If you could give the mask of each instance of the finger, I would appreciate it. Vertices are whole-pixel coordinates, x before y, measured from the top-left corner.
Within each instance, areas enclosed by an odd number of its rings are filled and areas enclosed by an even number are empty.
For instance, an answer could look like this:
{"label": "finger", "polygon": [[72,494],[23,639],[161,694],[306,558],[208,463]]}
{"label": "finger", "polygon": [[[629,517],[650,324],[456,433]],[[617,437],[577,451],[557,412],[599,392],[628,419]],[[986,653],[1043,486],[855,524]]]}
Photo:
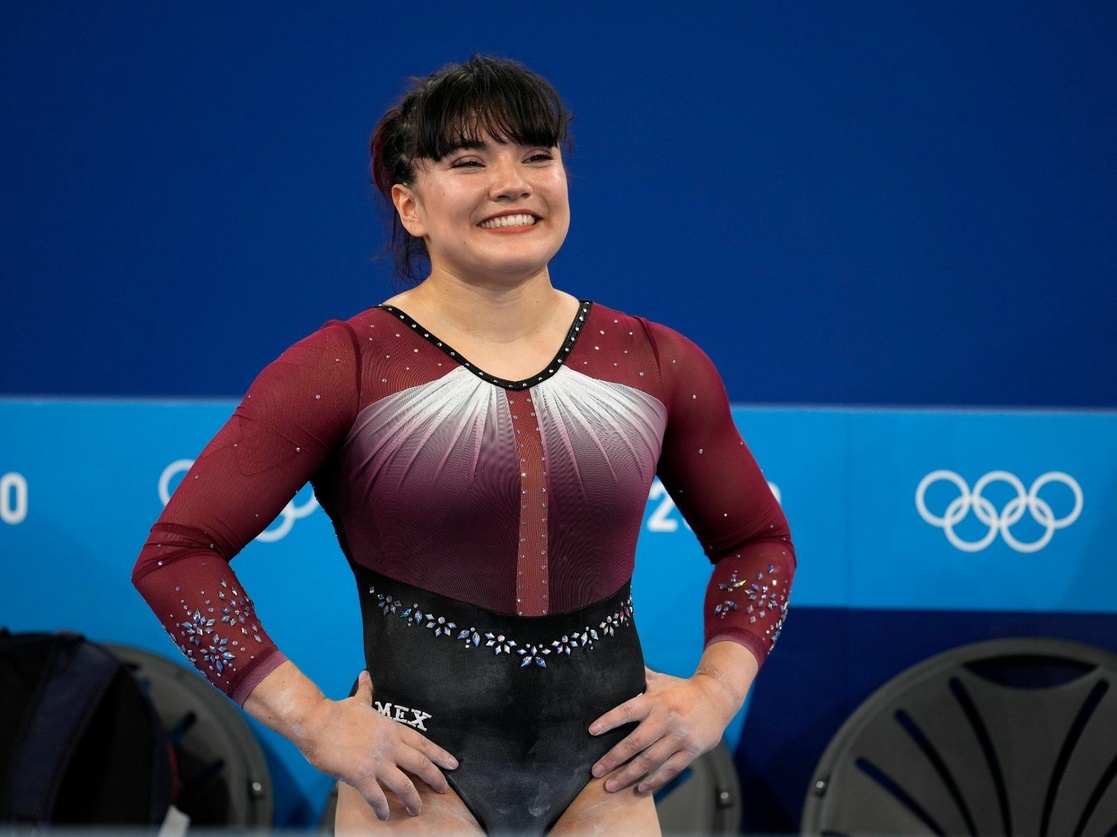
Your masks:
{"label": "finger", "polygon": [[677,745],[668,739],[660,739],[627,762],[616,774],[608,778],[604,785],[606,792],[613,792],[630,787],[646,779],[664,765],[677,750]]}
{"label": "finger", "polygon": [[412,729],[404,727],[401,738],[405,744],[421,753],[429,759],[445,769],[454,770],[459,766],[457,759],[449,752],[421,734]]}
{"label": "finger", "polygon": [[418,750],[410,749],[398,759],[398,766],[408,773],[419,778],[438,793],[447,793],[449,785],[444,775],[433,762]]}
{"label": "finger", "polygon": [[598,735],[628,723],[641,721],[647,717],[648,709],[643,695],[638,695],[613,708],[597,719],[589,726],[590,735]]}
{"label": "finger", "polygon": [[396,794],[407,811],[412,816],[416,816],[421,812],[422,806],[420,794],[411,779],[400,768],[396,767],[385,771],[380,780],[381,784]]}
{"label": "finger", "polygon": [[608,774],[620,765],[628,762],[664,736],[660,724],[649,721],[645,721],[612,748],[594,764],[591,770],[592,775],[598,778]]}
{"label": "finger", "polygon": [[376,780],[369,780],[361,784],[354,786],[368,804],[377,818],[382,821],[389,820],[390,809],[388,801]]}
{"label": "finger", "polygon": [[367,671],[362,671],[358,677],[357,689],[354,694],[357,699],[364,704],[371,706],[372,704],[374,690],[372,684],[371,677]]}
{"label": "finger", "polygon": [[668,783],[683,771],[694,760],[694,755],[684,751],[678,751],[636,786],[636,792],[640,794],[648,794],[653,793]]}

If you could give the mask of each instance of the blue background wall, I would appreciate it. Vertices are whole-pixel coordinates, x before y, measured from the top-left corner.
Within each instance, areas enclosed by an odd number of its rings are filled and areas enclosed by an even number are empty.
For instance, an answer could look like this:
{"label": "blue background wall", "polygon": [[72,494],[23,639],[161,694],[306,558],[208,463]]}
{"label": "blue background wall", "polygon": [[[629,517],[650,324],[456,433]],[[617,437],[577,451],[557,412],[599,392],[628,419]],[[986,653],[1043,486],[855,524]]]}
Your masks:
{"label": "blue background wall", "polygon": [[[752,829],[794,829],[811,769],[836,727],[877,684],[927,655],[965,641],[1009,634],[1058,635],[1117,648],[1117,568],[1112,553],[1117,503],[1117,5],[1110,3],[689,3],[683,6],[571,3],[535,8],[499,2],[470,7],[434,0],[419,10],[351,2],[312,12],[290,2],[182,9],[130,2],[6,4],[0,11],[0,448],[0,623],[21,630],[63,628],[176,653],[126,581],[133,558],[160,506],[158,479],[172,462],[193,457],[261,366],[319,324],[377,303],[395,289],[367,176],[367,135],[406,77],[479,52],[514,56],[553,80],[576,113],[571,179],[574,225],[552,274],[564,289],[677,327],[705,347],[723,372],[743,432],[778,490],[793,525],[802,564],[789,624],[750,704],[731,731]],[[281,645],[333,692],[349,688],[356,661],[356,609],[331,608],[313,634],[282,618],[287,601],[306,592],[306,555],[323,560],[314,590],[347,601],[351,588],[323,514],[311,512],[273,541],[253,544],[237,564]],[[980,552],[958,550],[917,512],[919,481],[945,468],[972,486],[984,475],[1007,469],[1028,489],[1046,472],[1066,473],[1085,497],[1078,517],[1035,554],[1015,551],[1001,532]],[[677,514],[653,490],[639,559],[638,612],[652,665],[682,674],[694,663],[705,563]],[[261,734],[286,795],[279,822],[310,822],[328,789],[281,740]],[[1074,493],[1058,482],[1039,492],[1060,516],[1074,508]],[[1044,534],[1033,512],[1010,531],[1024,541]],[[941,480],[926,500],[941,516],[951,496]],[[959,533],[972,542],[988,532],[971,513]],[[1003,482],[989,488],[999,511],[1012,499]],[[319,655],[339,633],[355,641]]]}
{"label": "blue background wall", "polygon": [[404,89],[400,80],[478,51],[515,57],[552,79],[576,112],[572,233],[553,273],[567,290],[676,326],[708,348],[739,402],[1117,407],[1117,282],[1117,6],[1110,2],[590,3],[383,4],[338,2],[319,9],[284,2],[178,6],[137,2],[92,3],[43,1],[0,8],[0,182],[3,246],[0,250],[0,392],[235,396],[279,350],[325,321],[377,303],[392,291],[389,264],[372,259],[384,243],[368,183],[366,142],[378,116]]}

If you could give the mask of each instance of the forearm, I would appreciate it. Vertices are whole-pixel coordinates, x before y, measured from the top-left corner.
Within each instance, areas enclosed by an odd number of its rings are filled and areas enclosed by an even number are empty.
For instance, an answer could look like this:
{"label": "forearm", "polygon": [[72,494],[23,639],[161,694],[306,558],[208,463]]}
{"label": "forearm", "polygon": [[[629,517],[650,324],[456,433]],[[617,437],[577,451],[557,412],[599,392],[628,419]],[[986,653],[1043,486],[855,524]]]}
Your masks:
{"label": "forearm", "polygon": [[319,713],[329,701],[317,686],[289,660],[282,663],[258,683],[244,701],[243,708],[252,716],[270,729],[287,738],[309,757],[312,755],[314,733]]}
{"label": "forearm", "polygon": [[736,714],[743,704],[759,670],[759,660],[745,645],[731,641],[716,641],[707,646],[696,669],[694,677],[705,684],[711,697],[726,712],[726,722]]}

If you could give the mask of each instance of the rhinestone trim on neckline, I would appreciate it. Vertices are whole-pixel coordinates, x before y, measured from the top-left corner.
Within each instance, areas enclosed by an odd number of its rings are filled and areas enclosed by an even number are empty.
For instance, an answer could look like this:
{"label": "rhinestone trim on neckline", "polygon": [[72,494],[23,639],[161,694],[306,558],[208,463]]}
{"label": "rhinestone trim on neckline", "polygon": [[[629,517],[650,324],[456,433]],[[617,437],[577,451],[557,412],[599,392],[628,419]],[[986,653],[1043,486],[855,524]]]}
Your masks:
{"label": "rhinestone trim on neckline", "polygon": [[438,348],[466,369],[488,383],[513,391],[523,390],[546,380],[558,372],[575,345],[592,305],[592,300],[579,300],[579,309],[560,348],[545,369],[535,376],[515,381],[491,375],[470,362],[459,352],[425,328],[403,311],[387,304],[376,306],[391,314],[429,342]]}

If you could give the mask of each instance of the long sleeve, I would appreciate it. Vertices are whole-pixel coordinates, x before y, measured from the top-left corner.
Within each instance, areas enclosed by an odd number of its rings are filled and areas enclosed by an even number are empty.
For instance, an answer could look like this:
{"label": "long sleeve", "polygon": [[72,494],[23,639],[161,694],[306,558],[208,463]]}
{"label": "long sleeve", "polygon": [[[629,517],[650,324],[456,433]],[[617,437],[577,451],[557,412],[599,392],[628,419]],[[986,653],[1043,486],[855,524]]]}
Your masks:
{"label": "long sleeve", "polygon": [[270,524],[295,493],[318,471],[353,421],[360,390],[353,334],[344,324],[333,323],[287,350],[260,374],[230,419],[206,446],[169,501],[141,551],[133,571],[133,582],[186,657],[216,686],[241,704],[255,685],[286,658],[266,633],[251,600],[228,563],[243,547]]}
{"label": "long sleeve", "polygon": [[775,642],[782,626],[796,563],[787,519],[735,425],[722,381],[712,363],[694,344],[670,329],[647,323],[648,333],[654,344],[668,402],[668,424],[658,470],[659,477],[715,566],[705,595],[704,618],[706,644],[721,640],[733,640],[749,647],[762,664]]}

